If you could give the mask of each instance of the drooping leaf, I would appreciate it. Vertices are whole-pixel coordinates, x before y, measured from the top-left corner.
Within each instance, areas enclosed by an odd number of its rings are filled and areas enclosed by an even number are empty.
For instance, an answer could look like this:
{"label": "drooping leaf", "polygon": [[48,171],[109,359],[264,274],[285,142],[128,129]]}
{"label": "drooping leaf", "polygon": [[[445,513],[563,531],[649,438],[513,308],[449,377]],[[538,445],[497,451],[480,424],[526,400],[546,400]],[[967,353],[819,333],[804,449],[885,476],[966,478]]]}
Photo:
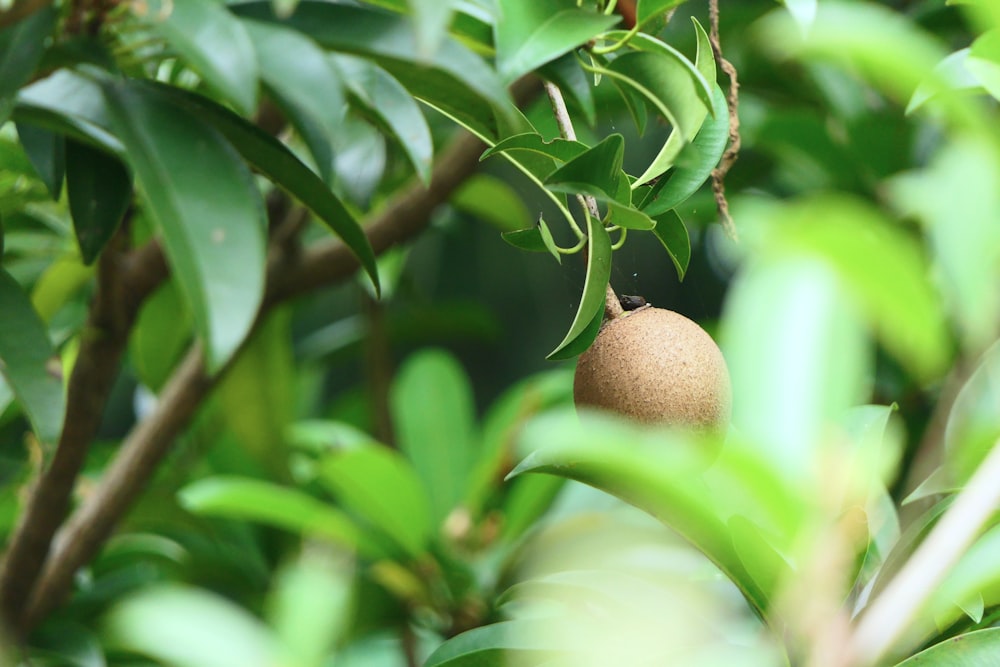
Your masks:
{"label": "drooping leaf", "polygon": [[416,173],[425,184],[429,183],[433,154],[433,142],[427,122],[414,99],[399,82],[387,72],[364,59],[346,56],[337,56],[335,62],[344,75],[345,83],[353,95],[388,128],[406,154]]}
{"label": "drooping leaf", "polygon": [[381,535],[390,540],[411,557],[419,557],[425,553],[432,533],[431,507],[428,495],[416,470],[398,453],[378,444],[371,443],[345,451],[329,453],[320,460],[319,479],[348,511],[362,518]]}
{"label": "drooping leaf", "polygon": [[152,0],[134,8],[133,12],[157,31],[203,79],[214,92],[233,104],[242,113],[249,116],[257,106],[258,63],[253,44],[244,27],[222,4],[197,0]]}
{"label": "drooping leaf", "polygon": [[677,271],[679,280],[683,280],[690,262],[691,252],[690,240],[687,229],[683,221],[677,213],[671,209],[655,217],[656,224],[652,231],[667,251]]}
{"label": "drooping leaf", "polygon": [[250,330],[263,296],[266,216],[260,194],[249,171],[234,150],[213,127],[149,87],[107,81],[103,87],[115,134],[127,148],[127,157],[145,196],[147,214],[156,222],[164,238],[166,252],[205,346],[207,365],[211,373],[220,369],[229,359]]}
{"label": "drooping leaf", "polygon": [[896,667],[991,667],[1000,648],[1000,628],[991,628],[961,634],[943,641],[928,648],[896,665]]}
{"label": "drooping leaf", "polygon": [[345,206],[316,174],[295,157],[283,144],[239,116],[201,96],[165,86],[157,89],[170,95],[173,100],[189,109],[224,135],[248,163],[303,203],[351,249],[370,278],[378,285],[378,274],[374,252],[363,230]]}
{"label": "drooping leaf", "polygon": [[712,171],[718,164],[727,146],[729,134],[729,119],[726,107],[725,95],[719,86],[715,86],[713,98],[714,118],[708,118],[692,142],[682,149],[675,161],[673,170],[662,178],[654,185],[640,205],[641,209],[649,215],[656,217],[680,205],[696,192],[709,177]]}
{"label": "drooping leaf", "polygon": [[609,16],[575,8],[557,0],[536,0],[530,3],[519,0],[500,0],[499,7],[500,18],[495,25],[495,37],[497,52],[497,70],[507,83],[585,43],[593,37],[612,26],[619,20],[617,16]]}
{"label": "drooping leaf", "polygon": [[14,105],[14,99],[18,90],[31,78],[46,48],[46,38],[52,33],[59,12],[53,5],[49,4],[36,11],[26,18],[14,24],[0,30],[0,125],[6,121]]}
{"label": "drooping leaf", "polygon": [[215,594],[187,587],[162,585],[146,589],[117,603],[102,619],[102,639],[106,645],[148,656],[164,664],[186,667],[263,667],[280,663],[278,647],[266,625],[238,605]]}
{"label": "drooping leaf", "polygon": [[551,353],[548,359],[554,361],[569,359],[573,358],[581,354],[589,348],[596,338],[604,321],[604,314],[603,307],[596,312],[588,325],[571,341],[566,346],[556,353]]}
{"label": "drooping leaf", "polygon": [[121,154],[124,150],[120,141],[109,132],[110,122],[100,85],[94,80],[71,70],[63,69],[22,89],[18,95],[13,118],[20,123],[31,124],[70,136],[83,142],[92,144],[115,154]]}
{"label": "drooping leaf", "polygon": [[55,351],[50,342],[46,328],[18,283],[6,271],[0,270],[0,312],[4,313],[0,321],[0,371],[28,418],[39,440],[46,445],[54,445],[60,436],[63,422],[64,402],[62,383],[50,364],[55,360]]}
{"label": "drooping leaf", "polygon": [[[261,79],[283,106],[294,107],[296,116],[302,115],[307,117],[311,125],[320,131],[319,141],[323,141],[328,147],[336,134],[343,115],[345,100],[339,75],[331,65],[325,52],[313,41],[299,32],[276,24],[242,19],[241,24],[252,42],[259,64]],[[309,146],[324,179],[329,179],[332,162],[325,159],[322,149]]]}
{"label": "drooping leaf", "polygon": [[66,140],[66,173],[67,195],[75,233],[84,264],[93,263],[116,231],[132,199],[132,177],[120,160],[103,151],[73,140]]}
{"label": "drooping leaf", "polygon": [[549,360],[561,359],[560,355],[584,332],[593,331],[593,322],[603,311],[607,286],[610,280],[612,252],[610,236],[601,222],[592,216],[588,216],[588,258],[586,278],[577,312],[568,332],[556,348],[546,356]]}
{"label": "drooping leaf", "polygon": [[409,459],[420,478],[430,500],[431,522],[439,525],[464,497],[470,472],[474,464],[474,449],[476,442],[475,411],[471,386],[463,369],[456,359],[441,350],[427,350],[411,356],[400,370],[391,392],[391,406],[395,431],[400,448]]}
{"label": "drooping leaf", "polygon": [[362,555],[374,557],[384,555],[383,550],[366,536],[344,512],[297,489],[281,486],[267,481],[231,476],[212,476],[195,481],[179,491],[179,501],[186,510],[198,515],[254,522],[286,530],[303,536],[328,539],[340,546],[358,550]]}
{"label": "drooping leaf", "polygon": [[[535,152],[546,156],[563,163],[570,161],[586,152],[590,148],[581,142],[558,138],[546,142],[540,133],[535,132],[519,134],[505,138],[489,148],[482,154],[481,159],[485,159],[499,153],[523,151]],[[544,175],[538,174],[539,178],[545,178],[548,174]]]}
{"label": "drooping leaf", "polygon": [[[414,95],[445,111],[482,135],[496,140],[499,135],[498,116],[510,116],[512,107],[507,91],[495,72],[478,56],[450,37],[445,37],[430,59],[424,59],[416,41],[416,35],[412,22],[406,18],[370,8],[330,3],[320,0],[301,0],[295,13],[282,22],[308,35],[323,47],[339,52],[371,59],[397,79]],[[261,20],[278,20],[268,0],[257,0],[234,6],[233,11],[243,16]]]}
{"label": "drooping leaf", "polygon": [[54,200],[58,200],[61,194],[65,171],[65,139],[52,131],[35,126],[18,123],[17,128],[21,143],[29,159]]}

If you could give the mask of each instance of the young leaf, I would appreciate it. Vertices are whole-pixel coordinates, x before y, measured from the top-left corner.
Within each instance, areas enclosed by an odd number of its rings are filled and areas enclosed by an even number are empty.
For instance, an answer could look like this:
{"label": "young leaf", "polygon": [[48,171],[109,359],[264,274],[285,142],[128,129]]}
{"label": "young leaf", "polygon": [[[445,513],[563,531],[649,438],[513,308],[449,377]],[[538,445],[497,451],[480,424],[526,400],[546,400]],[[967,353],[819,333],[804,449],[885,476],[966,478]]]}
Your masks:
{"label": "young leaf", "polygon": [[103,87],[114,132],[127,148],[127,156],[147,202],[146,210],[163,234],[166,252],[205,346],[208,370],[214,373],[225,364],[249,332],[263,295],[266,216],[258,189],[254,185],[249,171],[230,145],[215,129],[182,107],[156,94],[153,89],[124,82],[106,82]]}
{"label": "young leaf", "polygon": [[546,357],[550,359],[558,359],[560,354],[584,332],[593,329],[593,322],[603,311],[607,286],[610,280],[612,251],[610,238],[602,223],[593,216],[588,216],[588,258],[586,278],[578,310],[567,334],[557,347]]}
{"label": "young leaf", "polygon": [[0,321],[0,371],[28,418],[39,440],[46,445],[55,445],[62,430],[64,407],[63,387],[58,375],[53,373],[51,364],[56,358],[46,328],[18,283],[7,272],[0,269],[0,312],[4,313]]}
{"label": "young leaf", "polygon": [[104,645],[155,658],[159,663],[189,667],[265,667],[280,663],[278,648],[268,628],[259,620],[235,603],[214,594],[187,587],[163,585],[145,589],[117,603],[102,619],[102,637]]}
{"label": "young leaf", "polygon": [[103,151],[71,139],[66,141],[66,173],[67,195],[75,233],[83,261],[88,265],[94,262],[117,229],[132,199],[132,177],[120,160]]}
{"label": "young leaf", "polygon": [[684,222],[674,210],[669,210],[655,217],[656,224],[652,231],[667,251],[677,271],[679,280],[683,280],[690,261],[691,253],[690,239]]}
{"label": "young leaf", "polygon": [[630,206],[623,205],[613,200],[606,201],[608,207],[609,215],[607,221],[608,223],[622,228],[648,231],[654,229],[656,221],[644,213]]}
{"label": "young leaf", "polygon": [[347,56],[336,56],[335,62],[338,69],[343,73],[346,86],[357,99],[388,128],[406,154],[416,173],[425,184],[429,183],[433,154],[432,138],[426,119],[413,98],[399,82],[387,72],[365,59]]}
{"label": "young leaf", "polygon": [[[495,140],[499,137],[499,116],[512,114],[512,104],[503,83],[492,69],[478,56],[453,39],[446,37],[432,56],[425,60],[417,44],[413,25],[408,19],[369,8],[330,3],[320,0],[302,0],[293,15],[281,22],[308,35],[323,47],[342,53],[362,56],[371,59],[401,82],[412,94],[449,113],[480,134]],[[234,12],[250,18],[273,21],[278,20],[268,0],[256,0],[233,7]]]}
{"label": "young leaf", "polygon": [[675,161],[673,172],[663,177],[653,186],[640,205],[641,210],[651,216],[655,217],[672,209],[681,204],[694,194],[709,177],[724,153],[729,137],[729,119],[726,106],[725,94],[717,84],[714,88],[713,103],[714,117],[708,118],[692,142],[682,149]]}
{"label": "young leaf", "polygon": [[321,179],[280,142],[234,113],[202,96],[168,86],[157,86],[157,90],[191,111],[224,135],[248,163],[305,205],[351,249],[368,275],[377,287],[379,282],[374,252],[363,230],[345,206]]}
{"label": "young leaf", "polygon": [[133,10],[167,41],[216,93],[236,106],[241,113],[249,116],[257,106],[258,63],[253,44],[244,27],[222,4],[197,0],[152,0]]}
{"label": "young leaf", "polygon": [[46,38],[52,33],[59,12],[52,4],[47,4],[19,22],[0,30],[0,126],[6,121],[14,105],[14,99],[17,92],[32,76],[46,48]]}
{"label": "young leaf", "polygon": [[321,460],[319,471],[321,481],[348,511],[366,520],[376,531],[388,538],[410,556],[416,558],[425,553],[432,534],[431,507],[420,477],[411,465],[397,452],[375,443],[345,451],[330,453]]}
{"label": "young leaf", "polygon": [[1000,649],[1000,628],[989,628],[960,634],[936,644],[897,664],[896,667],[991,667]]}
{"label": "young leaf", "polygon": [[522,0],[500,0],[498,9],[500,18],[495,25],[497,56],[497,68],[504,81],[508,83],[584,43],[613,25],[619,20],[617,16],[612,16],[571,8],[564,8],[560,2],[552,0],[536,0],[527,3]]}
{"label": "young leaf", "polygon": [[993,29],[981,35],[973,42],[969,56],[966,62],[966,66],[986,90],[996,99],[1000,99],[1000,29]]}
{"label": "young leaf", "polygon": [[350,549],[357,548],[363,556],[378,557],[385,555],[383,550],[362,532],[348,515],[337,508],[295,489],[260,480],[231,476],[212,476],[195,481],[179,491],[178,500],[185,509],[197,515],[255,522],[289,531],[307,538],[318,537]]}
{"label": "young leaf", "polygon": [[431,522],[438,526],[463,498],[469,474],[474,462],[474,447],[476,442],[475,410],[471,386],[461,365],[451,355],[439,350],[429,350],[410,357],[401,369],[392,389],[390,397],[394,428],[401,450],[406,454],[420,478],[430,500]]}
{"label": "young leaf", "polygon": [[[620,195],[623,178],[622,165],[624,154],[624,136],[616,133],[610,135],[596,145],[568,161],[548,176],[545,180],[546,185],[558,191],[564,191],[594,195],[609,200],[614,200]],[[622,204],[629,205],[628,200]]]}

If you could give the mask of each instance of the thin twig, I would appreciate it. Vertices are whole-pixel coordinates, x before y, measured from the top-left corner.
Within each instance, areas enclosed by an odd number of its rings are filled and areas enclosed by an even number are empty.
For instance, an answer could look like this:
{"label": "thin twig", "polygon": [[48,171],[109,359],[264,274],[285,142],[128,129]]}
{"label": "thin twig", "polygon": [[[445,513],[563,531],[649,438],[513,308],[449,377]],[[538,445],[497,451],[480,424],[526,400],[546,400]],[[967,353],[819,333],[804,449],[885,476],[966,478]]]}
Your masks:
{"label": "thin twig", "polygon": [[859,619],[848,646],[848,653],[853,665],[872,665],[880,661],[904,634],[937,586],[976,538],[985,524],[1000,505],[1000,441],[996,441],[991,451],[949,508],[902,568],[878,597],[874,599]]}
{"label": "thin twig", "polygon": [[738,233],[729,211],[729,206],[726,198],[724,180],[730,169],[738,157],[741,144],[740,126],[738,112],[738,95],[739,85],[736,68],[723,56],[719,32],[719,13],[718,0],[709,0],[710,33],[709,38],[717,64],[722,71],[729,77],[730,83],[726,98],[729,118],[729,144],[718,165],[711,173],[713,194],[719,211],[723,227],[730,239],[738,240]]}

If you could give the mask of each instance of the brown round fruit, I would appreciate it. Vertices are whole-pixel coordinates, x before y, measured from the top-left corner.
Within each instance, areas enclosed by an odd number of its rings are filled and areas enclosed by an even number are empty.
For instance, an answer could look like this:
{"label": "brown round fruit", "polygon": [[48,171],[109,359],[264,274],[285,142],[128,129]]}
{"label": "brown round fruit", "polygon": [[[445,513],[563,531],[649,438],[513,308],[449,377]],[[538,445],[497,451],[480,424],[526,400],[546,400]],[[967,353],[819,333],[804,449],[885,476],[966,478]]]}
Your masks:
{"label": "brown round fruit", "polygon": [[728,371],[720,350],[710,336],[693,321],[675,312],[648,306],[632,311],[627,311],[604,324],[592,346],[580,356],[574,379],[574,397],[576,405],[605,409],[648,423],[660,423],[725,429],[728,425],[731,411],[731,389]]}

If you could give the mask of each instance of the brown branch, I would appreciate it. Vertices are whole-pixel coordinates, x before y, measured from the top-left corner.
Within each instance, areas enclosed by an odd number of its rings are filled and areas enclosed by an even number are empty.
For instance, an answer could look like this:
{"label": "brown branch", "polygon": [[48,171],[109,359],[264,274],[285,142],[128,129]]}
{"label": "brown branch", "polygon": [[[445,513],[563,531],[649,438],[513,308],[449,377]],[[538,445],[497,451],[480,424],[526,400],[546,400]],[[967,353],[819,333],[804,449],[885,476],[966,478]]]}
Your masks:
{"label": "brown branch", "polygon": [[[200,347],[194,346],[165,388],[153,413],[134,428],[105,472],[100,483],[56,536],[55,545],[26,607],[15,625],[24,636],[64,600],[71,590],[75,572],[94,557],[120,520],[140,495],[173,441],[185,428],[208,393],[221,376],[209,377],[205,374]],[[364,227],[376,254],[413,237],[427,226],[434,208],[445,201],[478,167],[484,144],[467,133],[462,133],[439,157],[428,188],[415,184],[398,195]],[[305,292],[348,278],[359,269],[359,261],[342,242],[333,241],[311,248],[293,257],[281,252],[269,258],[267,287],[264,304],[254,326],[258,326],[272,307]],[[162,254],[153,246],[132,255],[154,265],[152,273],[156,274]],[[536,84],[523,80],[514,87],[515,99],[527,99],[538,89]],[[140,284],[149,288],[157,282],[148,276]],[[117,357],[111,366],[117,368]]]}
{"label": "brown branch", "polygon": [[738,240],[738,233],[729,211],[729,206],[725,194],[724,180],[730,169],[738,157],[741,145],[740,125],[738,113],[738,95],[739,85],[736,68],[723,56],[719,32],[719,13],[718,0],[709,0],[710,30],[709,40],[718,66],[729,77],[730,85],[726,96],[729,119],[729,145],[723,155],[719,165],[711,173],[713,194],[720,214],[723,227],[731,239]]}

